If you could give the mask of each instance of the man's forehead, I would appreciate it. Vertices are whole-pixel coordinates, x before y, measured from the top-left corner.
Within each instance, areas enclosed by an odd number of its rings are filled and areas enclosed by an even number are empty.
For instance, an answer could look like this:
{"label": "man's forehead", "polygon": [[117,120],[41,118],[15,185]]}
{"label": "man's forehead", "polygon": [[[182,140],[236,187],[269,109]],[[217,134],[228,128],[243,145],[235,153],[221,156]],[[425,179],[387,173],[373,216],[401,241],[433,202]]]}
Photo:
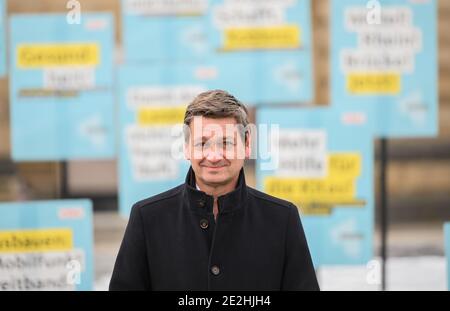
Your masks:
{"label": "man's forehead", "polygon": [[233,125],[237,125],[237,123],[236,119],[232,117],[218,118],[210,118],[202,116],[195,116],[191,122],[191,126],[193,125],[197,127],[200,126],[204,127],[209,126],[220,126]]}
{"label": "man's forehead", "polygon": [[190,128],[196,136],[203,135],[207,136],[216,135],[220,135],[225,136],[229,135],[233,136],[239,130],[239,126],[234,118],[228,118],[214,119],[201,117],[195,118],[191,124]]}
{"label": "man's forehead", "polygon": [[208,138],[215,137],[227,139],[228,138],[233,139],[237,137],[238,132],[237,130],[229,131],[217,131],[213,130],[209,131],[208,130],[205,130],[201,131],[194,131],[193,133],[193,137],[197,138],[195,139],[202,138]]}

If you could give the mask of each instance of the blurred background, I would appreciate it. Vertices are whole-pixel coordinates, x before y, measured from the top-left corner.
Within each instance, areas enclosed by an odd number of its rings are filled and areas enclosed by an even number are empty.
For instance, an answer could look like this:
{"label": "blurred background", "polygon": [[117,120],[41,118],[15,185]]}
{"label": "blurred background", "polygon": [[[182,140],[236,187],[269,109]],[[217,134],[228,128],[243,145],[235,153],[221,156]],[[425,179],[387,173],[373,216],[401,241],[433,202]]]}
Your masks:
{"label": "blurred background", "polygon": [[[386,281],[388,290],[447,290],[447,263],[445,255],[444,222],[450,221],[450,33],[450,1],[441,0],[435,2],[437,6],[437,36],[438,55],[437,61],[438,76],[436,88],[438,99],[438,134],[433,137],[397,137],[389,139],[387,153],[388,232],[387,247],[388,260]],[[59,159],[38,159],[13,158],[11,99],[16,97],[10,90],[17,91],[22,79],[29,79],[11,70],[14,65],[9,65],[6,75],[0,78],[0,203],[6,204],[13,203],[43,201],[89,199],[87,210],[93,209],[92,234],[92,251],[92,285],[84,289],[107,290],[115,259],[127,222],[126,211],[120,214],[120,170],[117,156],[113,153],[103,158],[97,159],[63,157]],[[373,253],[374,261],[357,265],[330,265],[318,267],[318,277],[323,290],[381,290],[380,177],[380,139],[375,137],[373,179],[374,210]],[[330,65],[332,56],[330,27],[332,15],[330,0],[311,0],[310,5],[311,41],[310,51],[312,55],[311,79],[313,83],[311,99],[300,103],[316,106],[326,106],[332,102],[330,91],[331,80]],[[128,63],[123,8],[119,0],[80,0],[81,14],[110,12],[113,17],[113,49],[110,56],[114,67],[102,72],[113,79],[100,82],[108,87],[113,95],[112,106],[119,120],[123,97],[114,93],[120,72],[119,67]],[[10,1],[6,1],[4,24],[0,27],[5,34],[5,48],[0,49],[1,57],[7,57],[7,62],[13,62],[10,45],[22,35],[18,32],[15,38],[11,37],[13,24],[9,20],[13,15],[30,13],[36,16],[43,16],[48,13],[58,13],[66,15],[73,7],[67,8],[68,1],[58,0]],[[14,206],[5,205],[0,211],[0,231],[16,230],[27,223],[22,216],[6,216]],[[246,165],[247,181],[250,186],[257,186],[255,161],[248,161]],[[11,278],[12,274],[1,268],[0,279]],[[252,106],[251,118],[254,123],[258,107]],[[165,59],[157,64],[162,72],[168,63]],[[9,227],[6,220],[11,221],[19,220],[15,228]],[[65,211],[70,214],[74,200]],[[359,1],[362,7],[366,7],[367,1]],[[145,29],[140,39],[145,43]],[[18,128],[27,126],[19,123],[13,126]],[[49,40],[43,32],[43,43]],[[139,29],[126,30],[139,33]],[[144,60],[138,60],[136,64],[143,64]],[[12,74],[16,75],[13,86]],[[64,33],[59,33],[60,38],[64,38]],[[80,226],[79,230],[90,230]]]}

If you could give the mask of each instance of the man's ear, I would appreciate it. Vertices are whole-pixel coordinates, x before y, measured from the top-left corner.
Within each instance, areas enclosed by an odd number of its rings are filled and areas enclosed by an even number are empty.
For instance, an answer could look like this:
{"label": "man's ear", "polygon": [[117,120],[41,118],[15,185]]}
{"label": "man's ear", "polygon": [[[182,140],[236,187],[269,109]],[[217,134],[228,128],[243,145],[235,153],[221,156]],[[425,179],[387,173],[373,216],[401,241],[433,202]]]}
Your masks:
{"label": "man's ear", "polygon": [[191,153],[189,141],[185,141],[183,148],[185,159],[189,161],[191,160]]}
{"label": "man's ear", "polygon": [[251,145],[252,141],[251,139],[251,135],[250,131],[247,131],[245,134],[245,157],[246,159],[250,159],[251,155]]}

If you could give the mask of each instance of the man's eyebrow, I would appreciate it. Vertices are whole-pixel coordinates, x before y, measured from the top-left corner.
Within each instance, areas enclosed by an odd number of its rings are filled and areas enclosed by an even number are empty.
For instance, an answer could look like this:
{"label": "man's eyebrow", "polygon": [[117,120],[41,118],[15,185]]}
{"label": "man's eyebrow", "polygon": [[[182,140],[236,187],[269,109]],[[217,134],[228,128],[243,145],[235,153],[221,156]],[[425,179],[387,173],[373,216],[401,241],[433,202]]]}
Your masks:
{"label": "man's eyebrow", "polygon": [[198,137],[194,138],[195,143],[196,142],[209,140],[210,138],[211,137],[203,136],[202,137]]}
{"label": "man's eyebrow", "polygon": [[[202,141],[206,141],[214,138],[212,137],[207,136],[204,136],[200,137],[194,138],[194,141],[197,142]],[[233,140],[237,137],[233,136],[225,136],[221,139],[226,140]]]}
{"label": "man's eyebrow", "polygon": [[200,142],[204,141],[204,138],[202,137],[196,137],[198,138],[194,138],[193,141],[196,142]]}
{"label": "man's eyebrow", "polygon": [[227,136],[222,138],[224,139],[222,140],[233,140],[236,138],[233,136]]}

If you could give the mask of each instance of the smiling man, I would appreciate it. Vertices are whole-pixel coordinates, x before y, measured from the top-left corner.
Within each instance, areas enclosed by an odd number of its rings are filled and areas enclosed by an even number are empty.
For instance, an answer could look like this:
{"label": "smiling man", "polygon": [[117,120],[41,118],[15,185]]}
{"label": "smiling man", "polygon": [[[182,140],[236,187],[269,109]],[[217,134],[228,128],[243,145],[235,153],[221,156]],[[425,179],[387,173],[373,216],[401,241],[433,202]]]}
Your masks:
{"label": "smiling man", "polygon": [[199,94],[188,107],[185,116],[185,154],[191,165],[184,184],[153,197],[139,202],[133,206],[129,222],[116,261],[110,285],[110,290],[308,290],[319,290],[310,254],[297,209],[292,203],[273,197],[246,186],[243,164],[250,155],[250,137],[247,110],[243,104],[225,91],[216,90]]}

